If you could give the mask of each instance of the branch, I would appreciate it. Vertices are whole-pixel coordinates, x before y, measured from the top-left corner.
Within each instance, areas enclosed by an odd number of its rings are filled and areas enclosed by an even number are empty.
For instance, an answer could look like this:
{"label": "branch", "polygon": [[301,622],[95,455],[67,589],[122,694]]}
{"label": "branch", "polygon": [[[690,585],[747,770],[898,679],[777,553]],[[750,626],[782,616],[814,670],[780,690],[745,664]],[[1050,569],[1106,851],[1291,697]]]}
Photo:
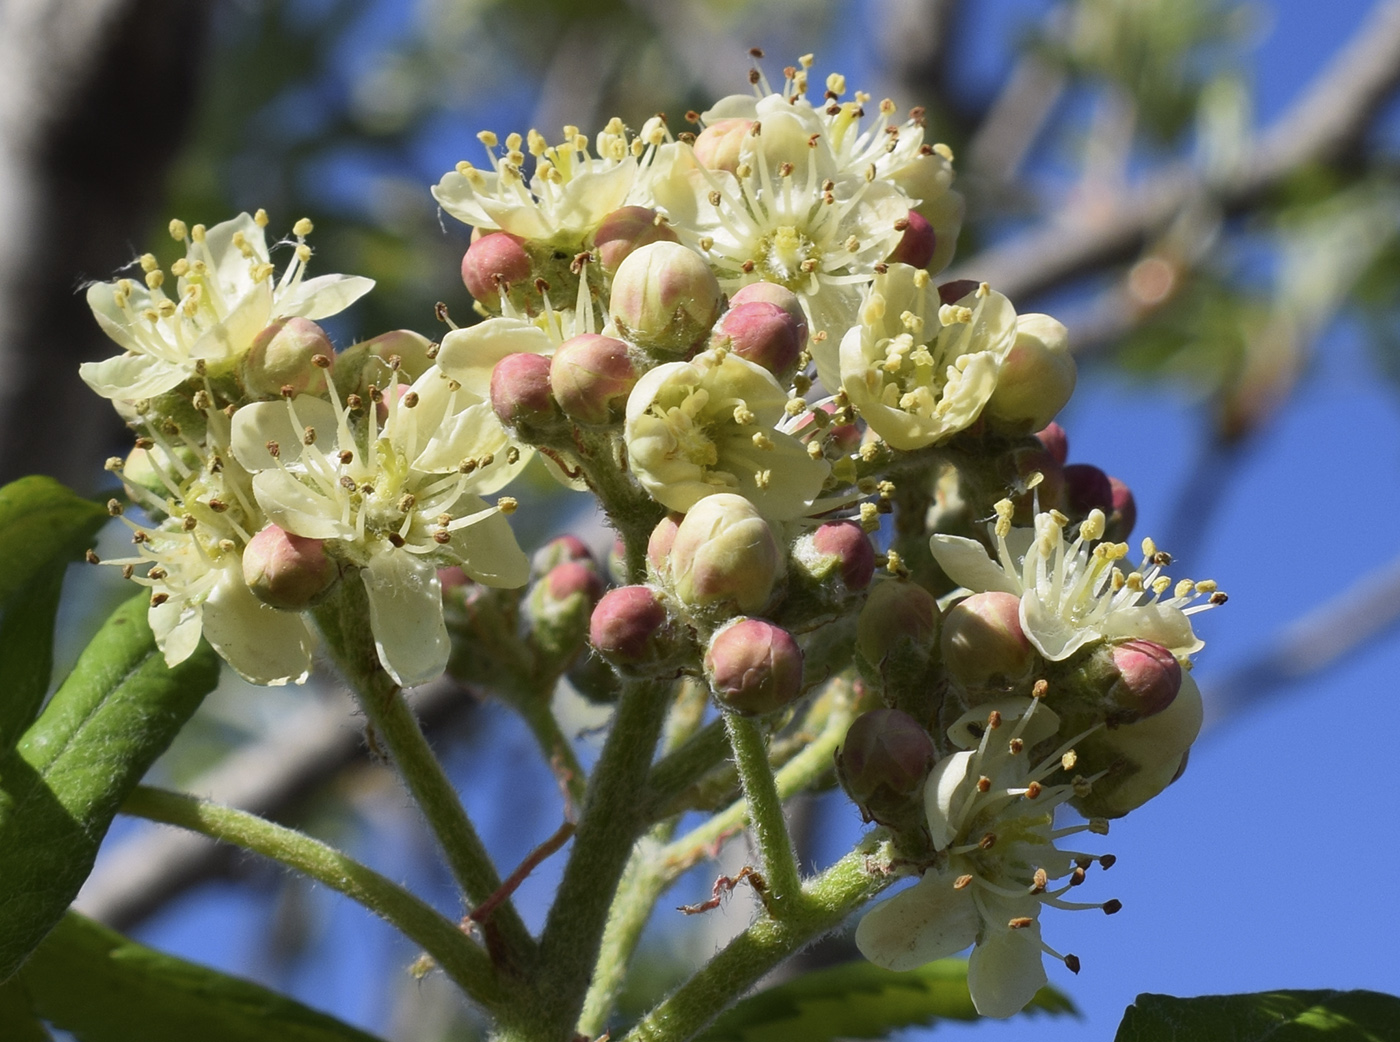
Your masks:
{"label": "branch", "polygon": [[1386,0],[1376,6],[1352,39],[1314,82],[1310,90],[1261,137],[1235,172],[1211,182],[1185,162],[1172,164],[1121,194],[1073,202],[1043,225],[981,253],[956,268],[948,277],[985,279],[1012,298],[1035,296],[1060,282],[1133,254],[1147,238],[1201,194],[1210,194],[1228,209],[1239,208],[1304,163],[1334,161],[1356,144],[1400,80],[1400,0]]}

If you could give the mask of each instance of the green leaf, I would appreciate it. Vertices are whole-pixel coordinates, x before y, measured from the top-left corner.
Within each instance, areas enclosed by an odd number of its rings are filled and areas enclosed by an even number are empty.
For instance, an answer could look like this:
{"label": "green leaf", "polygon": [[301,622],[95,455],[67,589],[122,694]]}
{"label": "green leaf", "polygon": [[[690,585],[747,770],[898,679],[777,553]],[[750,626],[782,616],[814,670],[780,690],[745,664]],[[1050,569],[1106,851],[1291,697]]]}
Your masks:
{"label": "green leaf", "polygon": [[9,1042],[52,1042],[52,1038],[44,1025],[32,1009],[30,999],[21,982],[16,977],[0,987],[0,1037]]}
{"label": "green leaf", "polygon": [[[71,911],[42,943],[7,988],[19,983],[29,1000],[29,1013],[72,1033],[81,1042],[266,1042],[377,1042],[374,1037],[257,984],[152,950]],[[0,1030],[7,1026],[0,1011]]]}
{"label": "green leaf", "polygon": [[1142,994],[1127,1008],[1114,1042],[1287,1042],[1400,1042],[1400,998],[1365,990],[1319,991],[1281,991],[1236,995],[1183,998],[1150,994]]}
{"label": "green leaf", "polygon": [[117,609],[81,655],[73,671],[15,748],[0,753],[0,982],[7,980],[64,913],[90,871],[99,846],[124,797],[135,786],[218,681],[219,659],[203,642],[193,656],[173,669],[167,667],[146,622],[148,599],[143,592]]}
{"label": "green leaf", "polygon": [[53,628],[66,563],[78,559],[109,515],[100,505],[82,498],[51,478],[33,475],[0,487],[0,677],[4,677],[4,691],[0,698],[0,749],[10,749],[37,715],[48,688],[52,666]]}
{"label": "green leaf", "polygon": [[[700,1037],[700,1042],[823,1042],[838,1038],[878,1039],[893,1031],[930,1024],[939,1019],[974,1020],[978,1017],[970,998],[966,982],[967,966],[965,960],[939,960],[909,972],[893,972],[860,960],[813,972],[750,996],[725,1013]],[[1047,985],[1026,1008],[1056,1014],[1077,1012],[1067,997]]]}

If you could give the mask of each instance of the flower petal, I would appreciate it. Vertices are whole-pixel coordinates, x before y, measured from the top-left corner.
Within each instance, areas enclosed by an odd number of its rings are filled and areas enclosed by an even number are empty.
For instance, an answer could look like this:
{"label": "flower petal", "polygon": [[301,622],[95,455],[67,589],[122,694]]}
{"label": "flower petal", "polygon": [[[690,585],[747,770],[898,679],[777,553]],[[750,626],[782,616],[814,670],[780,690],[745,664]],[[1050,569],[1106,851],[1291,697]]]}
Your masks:
{"label": "flower petal", "polygon": [[925,810],[932,840],[936,849],[945,849],[951,845],[957,833],[957,820],[967,797],[968,776],[974,754],[968,750],[947,756],[934,766],[925,784],[924,793]]}
{"label": "flower petal", "polygon": [[313,491],[286,470],[267,470],[254,475],[253,486],[255,497],[270,521],[287,531],[305,538],[324,539],[352,539],[356,535],[353,527],[342,522],[340,507],[335,500]]}
{"label": "flower petal", "polygon": [[546,333],[528,321],[512,318],[492,318],[469,327],[453,330],[444,336],[436,361],[439,368],[479,401],[489,401],[491,376],[496,364],[507,355],[517,353],[549,354],[555,346]]}
{"label": "flower petal", "polygon": [[375,281],[366,277],[329,274],[304,281],[292,291],[276,299],[273,308],[273,318],[300,317],[315,320],[337,314],[368,293],[375,285]]}
{"label": "flower petal", "polygon": [[[306,426],[314,430],[316,443],[324,447],[336,444],[338,433],[338,414],[328,401],[309,395],[300,395],[293,400],[289,409],[287,401],[257,402],[243,406],[234,413],[231,429],[231,446],[234,456],[242,466],[251,472],[274,469],[279,458],[285,464],[300,458]],[[279,456],[274,459],[269,448],[269,443],[277,443]]]}
{"label": "flower petal", "polygon": [[1021,597],[1019,614],[1022,628],[1027,638],[1048,661],[1061,661],[1069,657],[1086,644],[1101,639],[1102,635],[1097,629],[1073,624],[1044,603],[1036,590],[1028,589]]}
{"label": "flower petal", "polygon": [[1204,647],[1204,642],[1194,634],[1189,618],[1178,608],[1158,603],[1116,609],[1110,612],[1100,626],[1105,637],[1126,637],[1144,639],[1161,645],[1179,656],[1193,654]]}
{"label": "flower petal", "polygon": [[203,605],[203,633],[212,646],[239,675],[256,684],[273,686],[305,682],[311,667],[312,636],[300,615],[275,609],[260,602],[243,580],[240,567],[236,564],[226,569]]}
{"label": "flower petal", "polygon": [[[988,913],[997,917],[986,923],[982,936],[969,959],[968,984],[974,1005],[981,1016],[1006,1018],[1020,1012],[1047,982],[1042,957],[1040,924],[1034,917],[1040,903],[1033,899],[1012,902],[991,897],[983,897]],[[1012,918],[1029,917],[1033,920],[1028,926],[1013,930],[1006,925]]]}
{"label": "flower petal", "polygon": [[474,497],[466,497],[454,507],[454,513],[470,518],[470,523],[454,530],[450,549],[457,557],[462,568],[471,578],[488,586],[512,589],[525,585],[529,578],[530,561],[519,546],[505,515],[497,509]]}
{"label": "flower petal", "polygon": [[934,558],[948,577],[961,586],[975,593],[992,591],[1007,592],[1020,596],[1022,591],[1019,581],[1007,575],[1000,565],[993,561],[982,544],[972,539],[939,533],[932,536],[930,546]]}
{"label": "flower petal", "polygon": [[369,604],[371,625],[379,660],[394,681],[402,687],[411,687],[435,679],[445,671],[450,651],[450,643],[444,621],[440,586],[434,565],[403,550],[392,549],[374,556],[362,573]]}
{"label": "flower petal", "polygon": [[970,888],[954,889],[954,876],[929,872],[915,885],[878,904],[863,917],[856,930],[855,941],[862,954],[872,963],[894,971],[911,970],[934,960],[955,954],[974,942],[980,922]]}
{"label": "flower petal", "polygon": [[79,374],[92,390],[104,398],[132,400],[153,397],[177,387],[189,374],[185,368],[146,355],[136,354],[125,354],[97,362],[80,364]]}

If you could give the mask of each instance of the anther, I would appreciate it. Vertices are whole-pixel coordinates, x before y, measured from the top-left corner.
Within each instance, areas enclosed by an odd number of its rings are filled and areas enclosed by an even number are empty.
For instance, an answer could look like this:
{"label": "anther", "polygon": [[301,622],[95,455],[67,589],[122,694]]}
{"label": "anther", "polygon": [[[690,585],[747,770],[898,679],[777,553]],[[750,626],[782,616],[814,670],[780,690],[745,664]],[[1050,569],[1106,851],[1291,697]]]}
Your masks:
{"label": "anther", "polygon": [[509,515],[514,513],[518,508],[518,502],[514,497],[503,496],[498,499],[496,503],[497,508],[504,514]]}
{"label": "anther", "polygon": [[157,592],[152,595],[150,599],[150,607],[157,607],[169,600],[169,595],[163,592]]}
{"label": "anther", "polygon": [[85,553],[85,559],[88,564],[100,564],[101,562],[100,558],[93,549],[88,549]]}
{"label": "anther", "polygon": [[985,793],[991,790],[991,780],[986,776],[980,776],[976,784],[977,791],[980,793]]}
{"label": "anther", "polygon": [[1025,796],[1027,798],[1033,800],[1039,797],[1044,789],[1038,781],[1032,781],[1028,784]]}
{"label": "anther", "polygon": [[121,573],[124,579],[130,580],[134,574],[134,565],[129,564],[122,566]]}
{"label": "anther", "polygon": [[1018,755],[1024,750],[1024,740],[1018,737],[1010,740],[1008,744],[1009,751],[1013,755]]}
{"label": "anther", "polygon": [[419,395],[415,392],[410,391],[404,394],[400,400],[400,404],[405,408],[414,408],[419,402]]}
{"label": "anther", "polygon": [[1113,915],[1122,909],[1122,902],[1117,899],[1111,899],[1103,904],[1103,910],[1106,915]]}
{"label": "anther", "polygon": [[315,429],[310,426],[306,426],[303,431],[302,438],[302,443],[307,446],[315,445],[317,435]]}
{"label": "anther", "polygon": [[1023,917],[1014,917],[1008,921],[1008,927],[1012,929],[1022,929],[1030,927],[1035,921],[1033,917]]}
{"label": "anther", "polygon": [[280,446],[278,442],[274,440],[268,440],[265,446],[267,451],[272,458],[276,459],[280,458]]}
{"label": "anther", "polygon": [[224,513],[228,508],[227,504],[223,501],[217,498],[211,498],[208,502],[209,508],[216,513]]}
{"label": "anther", "polygon": [[450,532],[445,530],[439,530],[433,533],[433,538],[435,542],[441,545],[447,544],[451,542],[452,536]]}
{"label": "anther", "polygon": [[314,228],[312,221],[304,217],[295,222],[293,229],[293,234],[299,238],[303,238],[309,235],[313,232]]}
{"label": "anther", "polygon": [[122,514],[123,510],[123,506],[117,499],[113,498],[108,500],[106,505],[109,515],[114,517]]}
{"label": "anther", "polygon": [[363,400],[358,394],[352,393],[347,395],[346,402],[346,406],[347,410],[353,412],[363,409]]}
{"label": "anther", "polygon": [[993,729],[1000,727],[1002,723],[1002,716],[1000,712],[996,710],[992,710],[989,714],[987,720],[987,727]]}
{"label": "anther", "polygon": [[1048,874],[1044,868],[1037,868],[1033,875],[1032,887],[1030,892],[1034,894],[1042,893],[1046,890],[1048,882]]}
{"label": "anther", "polygon": [[337,458],[342,465],[348,465],[353,462],[354,456],[353,451],[347,449],[340,451]]}
{"label": "anther", "polygon": [[1072,887],[1081,885],[1085,881],[1087,874],[1084,868],[1076,866],[1072,871],[1069,878],[1069,885]]}
{"label": "anther", "polygon": [[387,537],[390,543],[396,548],[402,548],[405,544],[405,539],[396,532],[390,532]]}
{"label": "anther", "polygon": [[185,531],[192,531],[197,527],[198,521],[193,515],[187,515],[182,519],[181,526]]}
{"label": "anther", "polygon": [[1106,870],[1110,868],[1115,864],[1117,859],[1115,855],[1109,854],[1105,854],[1097,858],[1102,869]]}
{"label": "anther", "polygon": [[959,890],[964,889],[972,883],[974,877],[970,874],[965,874],[960,876],[954,881],[953,886],[954,890]]}
{"label": "anther", "polygon": [[1037,699],[1043,699],[1048,693],[1048,681],[1042,678],[1036,681],[1032,688],[1031,697]]}
{"label": "anther", "polygon": [[170,236],[177,241],[183,242],[187,237],[189,233],[185,222],[178,219],[174,219],[170,221],[168,228]]}
{"label": "anther", "polygon": [[1080,971],[1081,965],[1079,958],[1075,955],[1071,954],[1065,954],[1063,961],[1065,966],[1073,973],[1077,975]]}
{"label": "anther", "polygon": [[978,843],[978,847],[983,850],[989,850],[995,845],[997,838],[994,832],[987,832]]}
{"label": "anther", "polygon": [[318,368],[322,369],[326,369],[330,368],[332,361],[330,357],[321,353],[319,353],[312,356],[312,364]]}
{"label": "anther", "polygon": [[285,399],[290,399],[296,396],[297,391],[294,385],[290,384],[286,384],[281,386],[279,394]]}
{"label": "anther", "polygon": [[397,503],[397,507],[400,512],[405,514],[412,510],[416,504],[416,497],[411,493],[405,493]]}

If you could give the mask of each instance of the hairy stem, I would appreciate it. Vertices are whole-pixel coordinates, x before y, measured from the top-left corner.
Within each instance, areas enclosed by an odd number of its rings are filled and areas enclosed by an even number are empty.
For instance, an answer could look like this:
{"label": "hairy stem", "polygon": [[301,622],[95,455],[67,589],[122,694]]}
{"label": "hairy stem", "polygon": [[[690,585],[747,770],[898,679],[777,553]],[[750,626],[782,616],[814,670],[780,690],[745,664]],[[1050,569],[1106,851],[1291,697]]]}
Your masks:
{"label": "hairy stem", "polygon": [[750,719],[734,714],[726,714],[725,722],[748,809],[748,818],[757,840],[767,885],[765,904],[773,916],[786,917],[791,911],[791,905],[801,897],[800,876],[774,775],[769,765],[766,739],[756,724]]}
{"label": "hairy stem", "polygon": [[133,791],[122,806],[123,813],[182,828],[258,853],[308,876],[345,895],[389,922],[422,948],[472,998],[491,1011],[500,1011],[509,999],[486,954],[459,927],[418,898],[376,872],[322,842],[249,813],[184,794],[142,786]]}

